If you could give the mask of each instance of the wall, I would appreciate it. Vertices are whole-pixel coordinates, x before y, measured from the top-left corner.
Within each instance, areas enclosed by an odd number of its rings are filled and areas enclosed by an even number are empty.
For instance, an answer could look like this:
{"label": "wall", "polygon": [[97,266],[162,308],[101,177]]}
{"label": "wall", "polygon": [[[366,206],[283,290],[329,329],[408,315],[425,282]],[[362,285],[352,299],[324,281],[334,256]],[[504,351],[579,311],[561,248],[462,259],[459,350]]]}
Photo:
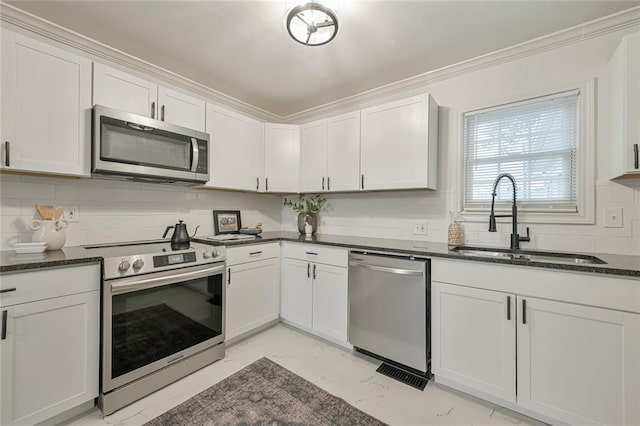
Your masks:
{"label": "wall", "polygon": [[[440,106],[439,135],[439,191],[433,192],[425,191],[328,195],[327,205],[321,213],[320,233],[411,239],[442,242],[447,242],[446,229],[450,221],[448,212],[458,210],[460,194],[460,114],[466,111],[557,92],[584,86],[600,73],[625,32],[615,32],[609,34],[442,80],[425,87],[414,88],[401,94],[407,96],[426,91],[430,92]],[[596,223],[591,225],[559,225],[532,223],[524,224],[531,228],[532,242],[522,247],[558,250],[628,254],[640,255],[640,186],[635,187],[608,181],[608,144],[612,143],[600,129],[606,127],[606,111],[596,109],[596,157],[584,167],[595,169]],[[481,223],[464,222],[465,244],[509,247],[510,223],[499,224],[497,233],[488,233],[488,220]],[[608,207],[622,207],[624,227],[620,228],[603,228],[603,210]],[[283,207],[283,229],[296,230],[295,213]],[[416,236],[412,234],[415,221],[428,221],[428,236]],[[519,232],[524,235],[524,226]]]}
{"label": "wall", "polygon": [[184,220],[190,233],[199,225],[198,236],[214,235],[212,210],[241,210],[241,220],[244,227],[261,222],[265,231],[278,231],[281,225],[281,198],[271,195],[249,194],[186,188],[167,185],[146,184],[94,179],[73,179],[11,175],[1,174],[0,179],[0,250],[9,250],[16,241],[31,242],[31,231],[26,227],[34,219],[39,218],[35,211],[35,204],[59,206],[77,206],[79,210],[79,222],[68,224],[66,246],[138,240],[159,239],[167,226],[175,224],[179,220]]}

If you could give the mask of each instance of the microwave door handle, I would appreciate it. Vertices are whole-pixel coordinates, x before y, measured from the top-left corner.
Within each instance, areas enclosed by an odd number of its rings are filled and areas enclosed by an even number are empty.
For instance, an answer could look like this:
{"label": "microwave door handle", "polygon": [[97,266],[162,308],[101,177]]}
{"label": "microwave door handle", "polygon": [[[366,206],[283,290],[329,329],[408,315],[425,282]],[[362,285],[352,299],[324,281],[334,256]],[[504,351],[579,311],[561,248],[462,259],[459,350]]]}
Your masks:
{"label": "microwave door handle", "polygon": [[151,132],[155,130],[155,128],[146,126],[140,125],[130,122],[125,122],[126,125],[132,129],[147,132]]}
{"label": "microwave door handle", "polygon": [[192,149],[192,159],[191,172],[196,172],[198,167],[199,155],[199,150],[198,146],[197,139],[192,137],[191,139]]}

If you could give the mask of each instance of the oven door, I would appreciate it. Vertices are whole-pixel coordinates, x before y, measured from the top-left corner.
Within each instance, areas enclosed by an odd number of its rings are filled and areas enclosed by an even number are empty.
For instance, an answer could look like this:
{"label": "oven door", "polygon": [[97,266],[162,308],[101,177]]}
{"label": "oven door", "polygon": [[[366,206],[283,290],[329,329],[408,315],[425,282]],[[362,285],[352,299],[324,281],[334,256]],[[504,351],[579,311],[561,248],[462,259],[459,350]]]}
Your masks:
{"label": "oven door", "polygon": [[225,320],[225,263],[206,265],[113,280],[105,282],[103,301],[103,338],[102,391],[107,392],[181,360],[224,341]]}

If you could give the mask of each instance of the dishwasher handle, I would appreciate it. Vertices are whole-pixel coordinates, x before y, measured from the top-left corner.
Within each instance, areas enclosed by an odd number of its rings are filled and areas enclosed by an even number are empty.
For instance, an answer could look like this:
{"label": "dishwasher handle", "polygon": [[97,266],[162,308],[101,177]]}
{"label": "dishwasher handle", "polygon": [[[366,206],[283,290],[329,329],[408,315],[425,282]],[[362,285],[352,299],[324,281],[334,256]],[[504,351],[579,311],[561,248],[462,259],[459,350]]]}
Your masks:
{"label": "dishwasher handle", "polygon": [[349,262],[350,266],[356,267],[360,267],[371,270],[399,275],[421,276],[425,275],[423,270],[404,269],[400,268],[387,267],[375,265],[354,261],[353,260]]}

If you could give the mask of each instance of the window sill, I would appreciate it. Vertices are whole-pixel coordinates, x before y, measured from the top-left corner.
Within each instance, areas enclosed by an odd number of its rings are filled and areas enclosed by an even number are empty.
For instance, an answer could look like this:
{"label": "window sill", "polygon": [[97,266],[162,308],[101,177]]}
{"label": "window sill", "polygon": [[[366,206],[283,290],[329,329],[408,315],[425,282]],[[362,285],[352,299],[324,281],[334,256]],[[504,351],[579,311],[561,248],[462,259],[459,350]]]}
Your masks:
{"label": "window sill", "polygon": [[[595,224],[595,217],[591,217],[580,213],[548,213],[534,212],[518,211],[518,224],[532,224],[536,223],[545,224],[589,225]],[[490,214],[489,209],[485,212],[460,212],[457,219],[462,222],[488,222]],[[512,218],[497,218],[497,223],[510,223]],[[511,210],[496,210],[495,214],[510,214]]]}

